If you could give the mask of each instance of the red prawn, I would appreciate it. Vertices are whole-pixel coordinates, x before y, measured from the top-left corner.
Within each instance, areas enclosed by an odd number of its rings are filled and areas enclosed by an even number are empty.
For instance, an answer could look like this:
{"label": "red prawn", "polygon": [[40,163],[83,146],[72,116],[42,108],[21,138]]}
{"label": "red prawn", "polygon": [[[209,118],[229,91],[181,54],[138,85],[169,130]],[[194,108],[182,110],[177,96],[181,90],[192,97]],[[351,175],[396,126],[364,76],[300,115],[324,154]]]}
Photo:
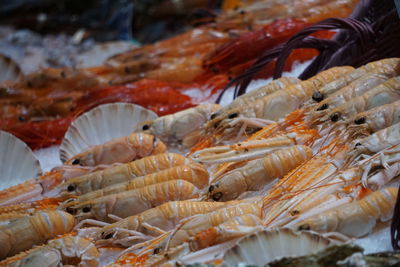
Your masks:
{"label": "red prawn", "polygon": [[226,43],[215,50],[205,59],[203,64],[204,68],[224,72],[234,66],[245,63],[260,56],[264,51],[274,47],[288,40],[295,33],[309,25],[309,24],[302,20],[290,18],[291,19],[283,19],[277,20],[272,23],[265,26],[261,29],[253,32],[246,33],[231,41]]}
{"label": "red prawn", "polygon": [[205,91],[207,97],[197,100],[200,102],[205,100],[219,92],[227,84],[228,80],[227,75],[218,75],[208,80],[204,83],[185,84],[175,83],[169,83],[152,80],[144,80],[119,86],[112,86],[105,88],[92,91],[78,99],[74,110],[69,116],[50,120],[34,122],[19,122],[4,119],[0,121],[0,128],[13,134],[28,144],[32,149],[36,149],[58,144],[60,143],[71,122],[82,113],[102,104],[117,102],[125,102],[138,104],[154,111],[160,116],[169,114],[195,106],[196,104],[190,96],[183,94],[187,90]]}

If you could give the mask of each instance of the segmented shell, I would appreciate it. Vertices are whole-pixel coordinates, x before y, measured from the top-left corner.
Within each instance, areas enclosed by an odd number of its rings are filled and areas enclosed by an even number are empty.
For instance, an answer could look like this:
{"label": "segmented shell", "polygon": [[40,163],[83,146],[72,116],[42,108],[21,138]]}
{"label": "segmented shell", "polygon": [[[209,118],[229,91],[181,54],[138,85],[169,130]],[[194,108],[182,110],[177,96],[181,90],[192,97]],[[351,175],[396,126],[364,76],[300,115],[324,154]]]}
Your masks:
{"label": "segmented shell", "polygon": [[35,156],[31,149],[22,141],[13,135],[4,131],[0,131],[0,190],[7,188],[11,186],[16,185],[25,181],[32,178],[39,176],[42,172],[39,161]]}
{"label": "segmented shell", "polygon": [[92,146],[102,144],[112,139],[128,135],[134,130],[134,126],[146,120],[153,120],[158,117],[154,112],[134,104],[124,103],[114,103],[101,105],[83,114],[74,121],[68,129],[60,146],[60,158],[63,163],[68,159]]}
{"label": "segmented shell", "polygon": [[261,231],[243,238],[233,247],[226,252],[223,258],[224,262],[223,266],[237,266],[238,263],[243,262],[250,265],[263,266],[267,263],[282,257],[300,256],[317,252],[322,250],[332,244],[330,240],[312,232],[295,232],[292,230],[285,228],[284,229],[274,230],[269,230]]}

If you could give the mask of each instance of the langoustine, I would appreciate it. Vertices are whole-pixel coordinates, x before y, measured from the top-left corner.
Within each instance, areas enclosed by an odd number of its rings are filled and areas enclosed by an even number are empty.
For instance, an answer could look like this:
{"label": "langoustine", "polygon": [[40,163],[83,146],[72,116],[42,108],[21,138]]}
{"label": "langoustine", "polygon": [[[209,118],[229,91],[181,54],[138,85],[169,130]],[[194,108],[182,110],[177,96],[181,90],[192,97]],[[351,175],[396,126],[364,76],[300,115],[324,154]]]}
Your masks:
{"label": "langoustine", "polygon": [[165,152],[166,148],[165,144],[153,136],[140,133],[134,133],[128,136],[114,139],[104,144],[95,146],[69,159],[65,164],[87,166],[94,166],[103,164],[124,163],[137,159],[139,159],[148,156]]}
{"label": "langoustine", "polygon": [[99,265],[99,253],[96,247],[87,239],[77,236],[69,235],[61,238],[51,240],[45,245],[34,248],[20,253],[12,257],[10,257],[0,262],[0,265],[15,266],[21,267],[24,266],[44,266],[73,265],[91,267],[95,267]]}
{"label": "langoustine", "polygon": [[293,226],[301,230],[309,230],[311,229],[318,232],[338,232],[349,236],[358,237],[368,234],[379,220],[384,222],[390,219],[392,215],[398,189],[394,188],[387,188],[372,193],[361,200],[340,206],[336,208],[313,216],[300,222]]}
{"label": "langoustine", "polygon": [[200,133],[205,122],[210,118],[211,114],[220,109],[220,106],[216,104],[204,104],[169,115],[166,115],[149,122],[143,122],[138,128],[145,133],[151,134],[157,137],[170,146],[182,146],[185,148],[189,148],[198,142],[201,137]]}
{"label": "langoustine", "polygon": [[72,213],[77,220],[81,220],[93,218],[98,220],[102,220],[108,222],[111,220],[109,214],[122,218],[137,214],[146,210],[157,206],[169,201],[190,199],[198,197],[200,191],[194,185],[189,182],[182,180],[174,180],[166,182],[160,183],[129,191],[109,195],[94,199],[81,202],[71,201],[60,206],[68,212]]}
{"label": "langoustine", "polygon": [[112,194],[124,192],[145,187],[151,185],[174,180],[182,180],[187,181],[191,183],[199,189],[203,189],[208,183],[209,175],[205,167],[200,164],[194,163],[188,165],[183,165],[170,168],[162,171],[147,175],[123,182],[117,183],[103,188],[95,191],[87,192],[76,199],[76,201],[81,202],[92,199]]}
{"label": "langoustine", "polygon": [[95,190],[103,188],[110,185],[126,181],[149,174],[158,172],[175,166],[179,166],[191,163],[190,160],[181,155],[173,153],[163,153],[151,156],[150,156],[128,163],[107,168],[107,169],[98,171],[70,179],[54,189],[58,194],[79,195]]}
{"label": "langoustine", "polygon": [[6,257],[11,256],[30,248],[35,245],[39,245],[52,238],[70,232],[75,225],[75,221],[72,215],[69,214],[62,211],[50,211],[46,212],[38,212],[31,216],[23,217],[14,221],[7,225],[1,227],[0,240],[0,258],[3,259]]}

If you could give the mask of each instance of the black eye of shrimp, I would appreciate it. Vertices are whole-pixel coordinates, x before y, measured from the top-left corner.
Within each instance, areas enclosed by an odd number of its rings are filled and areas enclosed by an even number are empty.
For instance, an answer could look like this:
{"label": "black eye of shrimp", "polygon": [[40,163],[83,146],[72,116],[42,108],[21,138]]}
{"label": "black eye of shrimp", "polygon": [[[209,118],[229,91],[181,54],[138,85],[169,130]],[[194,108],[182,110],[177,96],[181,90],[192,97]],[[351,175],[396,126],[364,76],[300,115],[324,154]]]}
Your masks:
{"label": "black eye of shrimp", "polygon": [[66,213],[67,212],[72,215],[73,215],[77,212],[76,211],[75,209],[71,207],[67,207],[66,209]]}
{"label": "black eye of shrimp", "polygon": [[321,111],[327,109],[328,108],[328,104],[324,103],[326,104],[322,104],[319,108],[318,106],[317,111]]}
{"label": "black eye of shrimp", "polygon": [[359,125],[360,124],[364,124],[366,120],[366,118],[365,117],[361,117],[356,119],[355,118],[354,123]]}
{"label": "black eye of shrimp", "polygon": [[214,114],[211,114],[210,118],[211,120],[216,118],[217,117],[217,113],[212,113]]}
{"label": "black eye of shrimp", "polygon": [[223,194],[222,192],[218,192],[212,195],[212,199],[215,201],[218,201],[222,198]]}
{"label": "black eye of shrimp", "polygon": [[157,247],[159,248],[155,248],[153,252],[153,254],[157,254],[161,252],[161,248]]}
{"label": "black eye of shrimp", "polygon": [[84,206],[82,210],[85,214],[86,213],[90,212],[91,208],[90,206],[86,206],[85,208]]}
{"label": "black eye of shrimp", "polygon": [[355,144],[355,147],[361,146],[362,144],[358,142],[358,143]]}
{"label": "black eye of shrimp", "polygon": [[70,192],[74,191],[76,187],[74,184],[70,184],[69,186],[68,184],[67,190]]}
{"label": "black eye of shrimp", "polygon": [[[106,235],[102,238],[106,239],[109,239],[113,237],[113,233],[110,233]],[[104,236],[104,233],[103,234]]]}
{"label": "black eye of shrimp", "polygon": [[231,113],[233,114],[229,114],[228,118],[231,119],[238,117],[240,115],[237,113]]}
{"label": "black eye of shrimp", "polygon": [[214,185],[210,185],[209,188],[209,193],[210,193],[215,189]]}
{"label": "black eye of shrimp", "polygon": [[80,164],[80,159],[77,158],[72,161],[72,165],[76,165]]}
{"label": "black eye of shrimp", "polygon": [[319,91],[315,92],[312,96],[312,99],[317,102],[319,102],[323,100],[324,98],[324,96]]}
{"label": "black eye of shrimp", "polygon": [[142,130],[149,130],[150,129],[150,125],[146,124],[144,126],[143,124]]}
{"label": "black eye of shrimp", "polygon": [[310,225],[306,224],[302,225],[301,224],[298,228],[298,230],[310,230],[311,229]]}
{"label": "black eye of shrimp", "polygon": [[333,113],[330,117],[331,121],[333,122],[337,122],[338,121],[340,117],[340,113],[337,112]]}

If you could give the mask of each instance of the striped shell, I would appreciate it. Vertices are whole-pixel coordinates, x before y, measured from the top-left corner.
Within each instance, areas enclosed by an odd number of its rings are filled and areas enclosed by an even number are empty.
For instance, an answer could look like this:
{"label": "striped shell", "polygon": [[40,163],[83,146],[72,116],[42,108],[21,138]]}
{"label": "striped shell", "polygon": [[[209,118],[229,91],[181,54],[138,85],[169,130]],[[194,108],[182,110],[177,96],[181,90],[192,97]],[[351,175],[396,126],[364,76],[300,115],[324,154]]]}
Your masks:
{"label": "striped shell", "polygon": [[92,146],[104,143],[112,139],[128,135],[134,130],[134,126],[144,121],[153,120],[158,117],[154,112],[134,104],[124,103],[114,103],[101,105],[83,114],[74,121],[68,129],[60,146],[60,158],[63,163],[68,159]]}
{"label": "striped shell", "polygon": [[31,149],[22,141],[13,135],[4,131],[0,131],[0,190],[7,188],[11,186],[19,184],[29,179],[39,176],[42,172],[39,161],[35,156]]}
{"label": "striped shell", "polygon": [[280,258],[285,257],[300,256],[321,251],[333,243],[330,240],[315,233],[302,231],[303,232],[295,232],[290,229],[284,228],[277,230],[266,230],[255,233],[245,237],[242,239],[233,247],[226,252],[223,258],[224,262],[223,266],[237,266],[237,264],[242,262],[250,265],[263,266],[267,263]]}

